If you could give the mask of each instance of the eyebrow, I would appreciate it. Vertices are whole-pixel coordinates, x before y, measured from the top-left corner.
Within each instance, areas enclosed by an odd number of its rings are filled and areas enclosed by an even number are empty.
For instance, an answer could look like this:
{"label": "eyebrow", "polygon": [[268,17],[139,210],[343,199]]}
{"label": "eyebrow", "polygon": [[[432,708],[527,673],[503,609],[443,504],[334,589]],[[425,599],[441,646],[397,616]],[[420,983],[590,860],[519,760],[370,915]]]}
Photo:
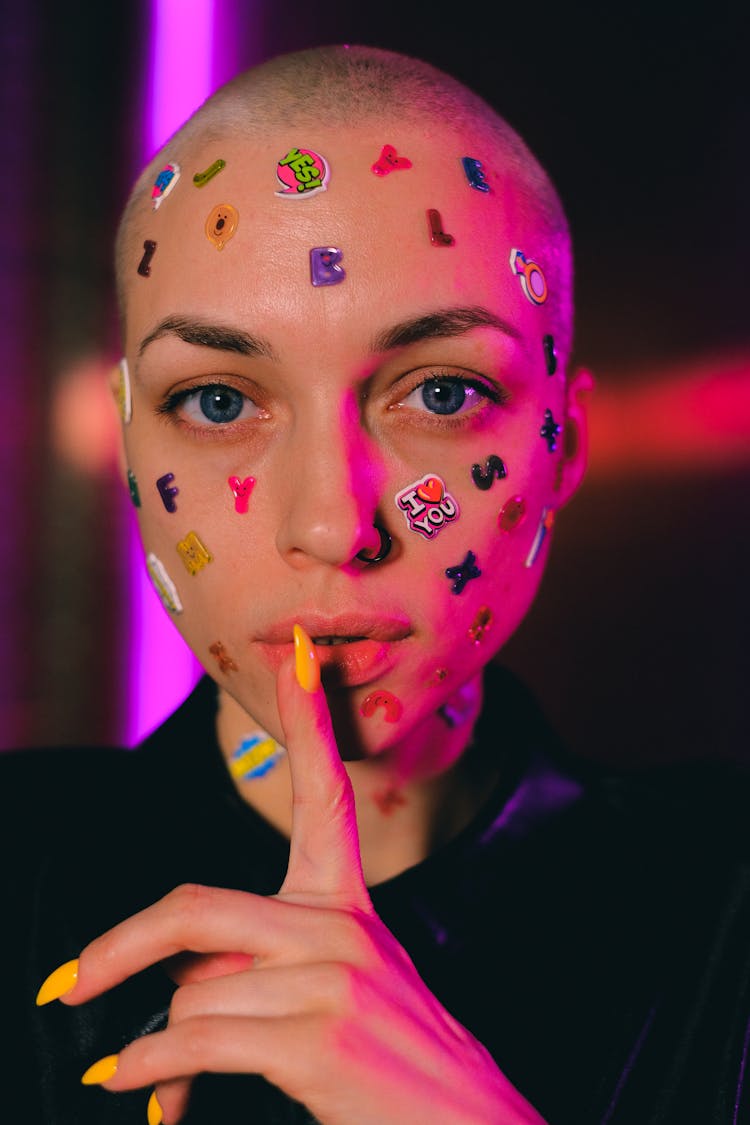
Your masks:
{"label": "eyebrow", "polygon": [[[515,339],[520,338],[520,332],[511,324],[483,306],[473,305],[440,310],[406,320],[378,334],[374,339],[372,347],[373,352],[389,351],[425,340],[460,336],[477,327],[492,327]],[[174,335],[188,344],[216,349],[250,357],[276,358],[272,346],[268,341],[238,329],[180,316],[172,315],[163,319],[141,342],[138,352],[140,358],[151,343],[166,336]]]}
{"label": "eyebrow", "polygon": [[140,358],[151,343],[165,336],[174,335],[188,344],[206,347],[251,357],[275,358],[273,348],[269,342],[260,337],[254,336],[239,329],[213,324],[198,320],[173,315],[165,318],[142,340],[138,352]]}
{"label": "eyebrow", "polygon": [[476,305],[461,307],[455,307],[437,311],[404,321],[376,336],[372,346],[374,351],[386,351],[430,339],[460,336],[474,328],[481,327],[492,327],[515,339],[521,338],[521,334],[517,328],[485,307]]}

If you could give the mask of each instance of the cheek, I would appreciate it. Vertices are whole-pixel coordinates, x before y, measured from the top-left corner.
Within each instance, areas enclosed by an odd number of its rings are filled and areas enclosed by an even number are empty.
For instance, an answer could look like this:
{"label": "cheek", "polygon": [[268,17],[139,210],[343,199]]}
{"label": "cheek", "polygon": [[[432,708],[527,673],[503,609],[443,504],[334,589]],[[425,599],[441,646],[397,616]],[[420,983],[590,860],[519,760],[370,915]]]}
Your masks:
{"label": "cheek", "polygon": [[[228,578],[233,562],[242,555],[243,530],[251,519],[254,481],[238,464],[234,474],[225,473],[220,466],[207,466],[200,469],[183,454],[175,456],[168,452],[154,454],[152,450],[170,443],[150,441],[147,446],[148,452],[141,456],[137,430],[127,444],[131,498],[135,487],[138,495],[137,517],[148,568],[156,590],[176,626],[202,661],[212,660],[208,646],[226,639],[212,634],[218,629],[217,620],[225,619],[237,594]],[[234,489],[229,482],[229,476],[234,476]]]}

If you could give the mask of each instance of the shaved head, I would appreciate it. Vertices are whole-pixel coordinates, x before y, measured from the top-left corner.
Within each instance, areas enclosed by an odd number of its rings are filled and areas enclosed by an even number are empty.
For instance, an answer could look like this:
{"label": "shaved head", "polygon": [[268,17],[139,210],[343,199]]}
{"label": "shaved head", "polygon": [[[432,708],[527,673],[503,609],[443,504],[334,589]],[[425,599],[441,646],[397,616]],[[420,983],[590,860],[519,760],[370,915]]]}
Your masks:
{"label": "shaved head", "polygon": [[511,178],[538,230],[534,254],[542,259],[554,298],[549,307],[561,363],[566,363],[572,343],[572,259],[569,230],[561,202],[547,174],[517,133],[480,97],[452,77],[425,62],[393,52],[362,46],[329,46],[278,56],[236,77],[208,99],[153,158],[136,181],[123,213],[116,241],[116,271],[121,318],[126,320],[128,291],[151,210],[150,188],[159,170],[169,161],[185,166],[201,148],[230,140],[264,141],[274,133],[290,134],[322,124],[328,128],[373,125],[373,136],[389,140],[401,123],[422,126],[425,136],[441,144],[440,127],[462,135],[469,151],[491,149],[506,176]]}

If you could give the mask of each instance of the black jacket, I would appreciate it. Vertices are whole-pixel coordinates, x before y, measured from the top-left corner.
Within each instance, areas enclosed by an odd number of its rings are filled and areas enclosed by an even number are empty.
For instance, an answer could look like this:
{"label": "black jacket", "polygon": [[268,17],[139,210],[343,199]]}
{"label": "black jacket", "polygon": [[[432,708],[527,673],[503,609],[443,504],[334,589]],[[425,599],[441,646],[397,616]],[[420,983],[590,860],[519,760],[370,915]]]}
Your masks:
{"label": "black jacket", "polygon": [[[372,890],[373,904],[443,1004],[487,1046],[506,1075],[552,1125],[701,1125],[750,1123],[750,866],[746,841],[747,779],[706,764],[621,776],[568,758],[521,687],[507,673],[494,669],[477,735],[480,745],[505,745],[502,781],[468,829],[422,863]],[[34,1007],[34,994],[47,974],[102,931],[186,881],[273,894],[284,879],[288,842],[239,800],[227,775],[214,735],[215,690],[206,679],[177,713],[136,751],[102,748],[17,752],[0,757],[5,905],[2,939],[4,1033],[0,1120],[27,1125],[143,1124],[149,1090],[117,1095],[79,1085],[87,1065],[164,1023],[174,985],[157,966],[82,1008]],[[196,1083],[187,1122],[230,1125],[311,1121],[305,1110],[260,1078],[203,1076]]]}

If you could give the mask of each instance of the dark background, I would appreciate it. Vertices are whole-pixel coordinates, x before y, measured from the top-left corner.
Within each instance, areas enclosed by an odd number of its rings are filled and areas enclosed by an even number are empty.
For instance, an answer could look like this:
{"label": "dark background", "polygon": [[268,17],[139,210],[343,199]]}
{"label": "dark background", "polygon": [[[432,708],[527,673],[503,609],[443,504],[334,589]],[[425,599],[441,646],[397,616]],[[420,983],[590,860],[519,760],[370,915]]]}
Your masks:
{"label": "dark background", "polygon": [[[563,735],[584,755],[625,763],[709,756],[749,758],[744,705],[747,668],[750,457],[750,329],[745,264],[748,247],[748,32],[739,5],[552,5],[355,3],[226,3],[225,35],[239,67],[283,50],[330,42],[364,42],[422,56],[473,86],[520,131],[557,183],[571,220],[577,251],[577,360],[597,373],[591,476],[560,521],[540,599],[503,657],[535,690]],[[125,682],[124,507],[113,471],[97,461],[93,438],[89,469],[59,441],[55,405],[72,371],[118,358],[111,290],[110,250],[117,213],[138,168],[139,96],[149,49],[146,5],[2,3],[0,74],[3,152],[0,258],[3,344],[0,485],[3,542],[0,746],[118,739]],[[710,410],[688,398],[696,371],[712,392]],[[668,397],[650,405],[649,391],[664,385]],[[677,425],[686,409],[693,425]]]}

